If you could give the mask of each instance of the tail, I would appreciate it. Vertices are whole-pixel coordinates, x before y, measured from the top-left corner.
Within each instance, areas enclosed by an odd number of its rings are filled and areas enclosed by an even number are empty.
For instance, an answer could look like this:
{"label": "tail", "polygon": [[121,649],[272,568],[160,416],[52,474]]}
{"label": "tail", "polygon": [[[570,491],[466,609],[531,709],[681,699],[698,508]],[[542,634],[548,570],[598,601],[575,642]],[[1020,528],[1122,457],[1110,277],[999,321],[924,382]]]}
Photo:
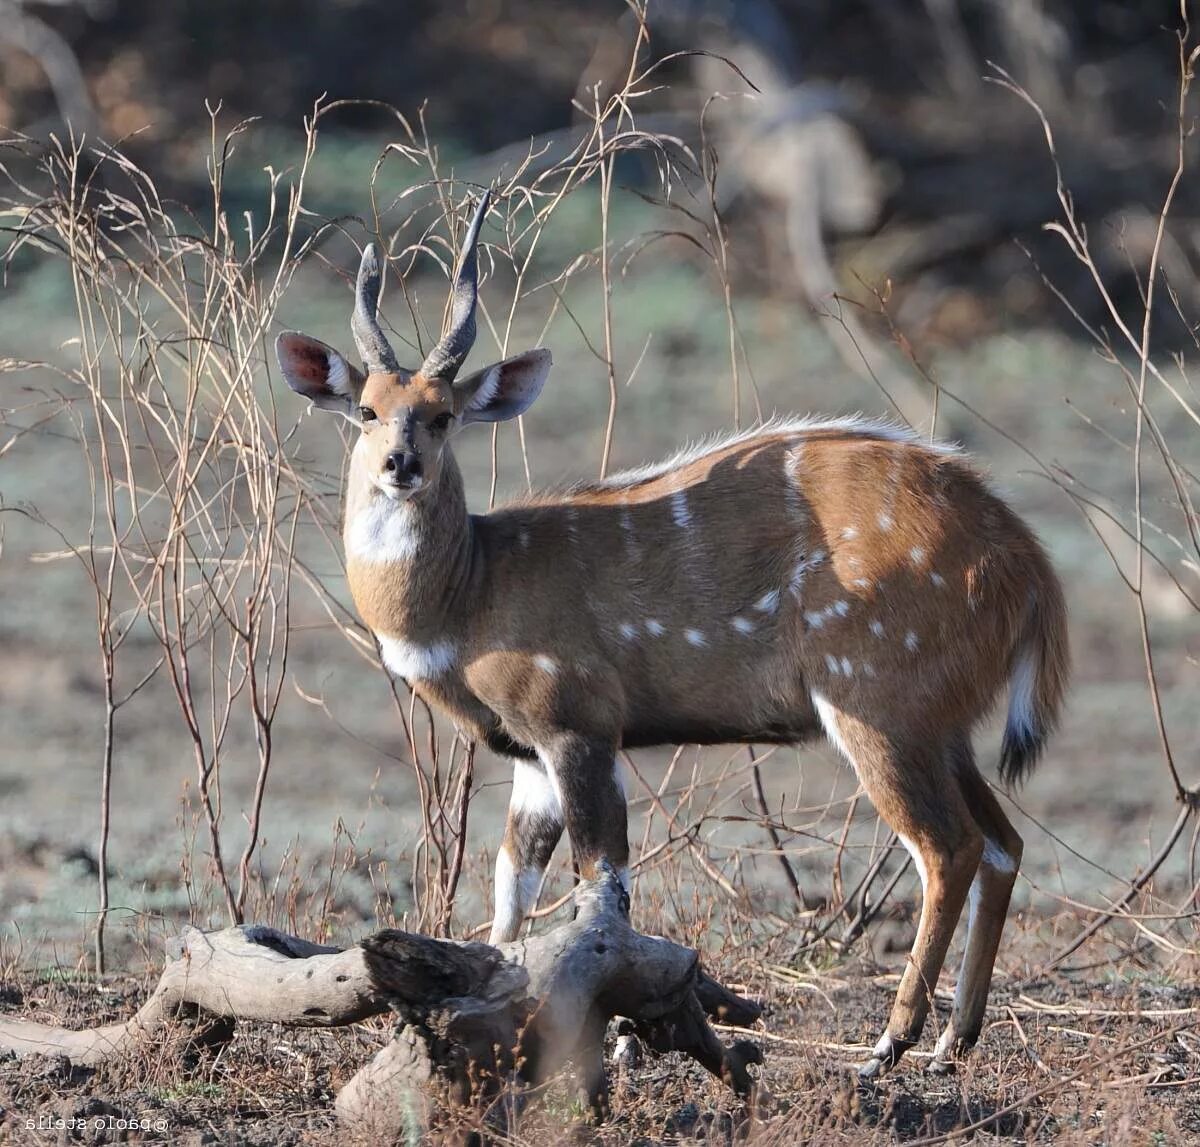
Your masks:
{"label": "tail", "polygon": [[1010,698],[999,763],[1000,777],[1008,787],[1018,786],[1031,774],[1050,735],[1057,725],[1070,668],[1066,608],[1060,585],[1048,563],[1043,559],[1043,572],[1015,653],[1009,678]]}

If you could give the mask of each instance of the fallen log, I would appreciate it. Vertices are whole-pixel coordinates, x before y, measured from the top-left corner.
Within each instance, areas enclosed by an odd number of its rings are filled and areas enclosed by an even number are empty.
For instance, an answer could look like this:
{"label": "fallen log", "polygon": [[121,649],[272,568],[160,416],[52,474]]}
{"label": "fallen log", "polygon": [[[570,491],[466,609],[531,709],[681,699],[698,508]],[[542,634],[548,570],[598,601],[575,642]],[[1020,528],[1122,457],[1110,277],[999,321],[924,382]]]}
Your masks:
{"label": "fallen log", "polygon": [[243,926],[207,933],[189,927],[167,945],[167,963],[154,992],[130,1020],[80,1031],[0,1017],[0,1052],[63,1056],[87,1066],[132,1052],[180,1017],[269,1022],[308,1027],[341,1027],[390,1010],[399,1018],[397,1036],[343,1087],[334,1105],[345,1124],[379,1137],[413,1134],[443,1115],[471,1113],[475,1124],[502,1127],[528,1091],[556,1075],[569,1060],[574,1066],[580,1093],[597,1119],[607,1113],[608,1093],[602,1043],[609,1020],[619,1015],[652,1051],[676,1050],[691,1056],[747,1100],[756,1092],[748,1066],[762,1061],[758,1047],[746,1041],[724,1046],[708,1023],[709,1014],[741,1026],[756,1021],[762,1009],[704,975],[695,951],[663,938],[643,935],[629,925],[627,897],[614,871],[606,866],[596,880],[578,886],[575,919],[545,934],[497,947],[477,942],[440,940],[396,930],[383,930],[345,950],[314,944],[267,927]]}

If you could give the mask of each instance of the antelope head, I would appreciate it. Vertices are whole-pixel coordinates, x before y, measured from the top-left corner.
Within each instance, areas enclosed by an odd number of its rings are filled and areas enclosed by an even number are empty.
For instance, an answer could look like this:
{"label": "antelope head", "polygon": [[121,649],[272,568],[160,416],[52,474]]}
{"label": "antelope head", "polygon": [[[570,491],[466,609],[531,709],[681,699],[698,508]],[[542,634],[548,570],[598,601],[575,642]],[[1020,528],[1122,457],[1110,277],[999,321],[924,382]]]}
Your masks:
{"label": "antelope head", "polygon": [[539,395],[552,363],[549,350],[536,349],[493,364],[461,379],[457,377],[475,341],[478,286],[477,243],[490,198],[484,193],[467,232],[453,278],[449,326],[416,371],[401,367],[380,325],[377,311],[383,273],[374,244],[367,244],[360,263],[351,327],[364,370],[357,369],[338,351],[319,340],[297,332],[282,332],[276,343],[277,356],[287,385],[320,408],[335,411],[357,424],[361,432],[353,451],[352,467],[393,502],[413,498],[435,485],[450,437],[468,423],[502,421],[521,415]]}

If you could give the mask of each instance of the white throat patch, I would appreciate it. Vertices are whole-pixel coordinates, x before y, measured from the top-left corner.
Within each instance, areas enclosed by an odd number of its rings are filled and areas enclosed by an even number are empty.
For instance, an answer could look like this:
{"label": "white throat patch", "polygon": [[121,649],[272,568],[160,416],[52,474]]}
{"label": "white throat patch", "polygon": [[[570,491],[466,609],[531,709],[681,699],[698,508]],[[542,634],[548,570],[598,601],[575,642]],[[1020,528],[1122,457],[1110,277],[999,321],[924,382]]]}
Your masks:
{"label": "white throat patch", "polygon": [[361,561],[382,564],[412,560],[416,555],[420,540],[420,533],[417,512],[411,503],[375,496],[346,523],[344,541],[347,556]]}

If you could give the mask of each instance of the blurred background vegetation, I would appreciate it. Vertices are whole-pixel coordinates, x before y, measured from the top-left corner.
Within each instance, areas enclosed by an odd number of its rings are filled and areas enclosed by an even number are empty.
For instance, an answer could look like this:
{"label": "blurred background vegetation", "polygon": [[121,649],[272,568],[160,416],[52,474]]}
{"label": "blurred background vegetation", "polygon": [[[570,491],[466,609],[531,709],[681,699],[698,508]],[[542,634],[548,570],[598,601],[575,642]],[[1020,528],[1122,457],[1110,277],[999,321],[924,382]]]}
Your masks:
{"label": "blurred background vegetation", "polygon": [[[1178,160],[1179,4],[1025,0],[657,0],[641,65],[663,59],[632,112],[638,122],[716,160],[715,197],[727,238],[728,271],[685,241],[643,243],[681,222],[662,205],[655,157],[622,156],[610,209],[614,358],[621,384],[614,462],[634,464],[762,410],[893,413],[928,419],[931,390],[908,356],[971,407],[940,403],[938,431],[965,441],[1044,536],[1068,583],[1079,669],[1068,725],[1024,801],[1028,878],[1021,901],[1112,886],[1140,864],[1175,811],[1147,689],[1138,617],[1122,580],[1131,570],[1132,422],[1127,381],[1099,349],[1115,324],[1087,269],[1044,224],[1062,215],[1043,129],[1028,105],[987,78],[1002,69],[1039,101],[1054,129],[1062,172],[1116,311],[1138,331],[1160,207]],[[304,202],[314,216],[345,219],[325,233],[280,306],[278,323],[348,344],[348,273],[364,234],[398,227],[404,212],[373,216],[373,192],[385,206],[427,176],[387,147],[406,138],[395,110],[436,146],[440,171],[479,184],[559,158],[586,127],[596,96],[624,85],[639,23],[620,1],[476,0],[461,2],[102,0],[54,4],[0,0],[0,121],[13,136],[1,162],[19,180],[33,169],[29,141],[73,128],[114,143],[152,174],[170,211],[203,222],[212,209],[213,138],[254,116],[221,176],[227,217],[261,228],[269,169],[291,179],[304,159],[304,121],[318,101],[357,100],[323,115]],[[86,934],[94,896],[99,711],[92,592],[71,563],[32,561],[60,543],[31,518],[7,515],[0,564],[0,919],[28,939]],[[406,912],[411,889],[386,866],[414,840],[413,783],[385,682],[331,634],[320,612],[300,610],[264,820],[264,869],[315,892],[316,913],[354,929],[383,909]],[[60,384],[16,363],[65,360],[77,331],[66,269],[24,250],[8,262],[0,303],[0,357],[7,359],[0,493],[6,507],[29,506],[71,536],[87,535],[91,499],[66,422],[38,421],[27,403]],[[180,843],[197,844],[189,758],[150,704],[126,721],[114,769],[114,902],[140,912],[187,913],[195,889],[179,877]],[[529,419],[532,479],[545,483],[596,472],[609,402],[599,275],[592,264],[565,287],[562,309],[547,292],[518,315],[513,339],[554,348],[555,380]],[[1200,739],[1195,608],[1200,580],[1167,467],[1146,472],[1151,564],[1145,590],[1164,708],[1179,760],[1193,767]],[[1184,179],[1162,243],[1152,348],[1185,389],[1200,285],[1200,184]],[[814,748],[768,761],[770,806],[793,811],[854,787],[827,752]],[[713,822],[700,833],[718,868],[750,886],[787,895],[760,829]],[[596,180],[565,204],[536,255],[545,280],[602,242]],[[481,759],[471,850],[495,850],[507,790],[504,765]],[[804,881],[823,885],[842,812],[789,840]],[[1156,386],[1150,400],[1185,472],[1200,462],[1193,415]],[[293,440],[309,466],[337,477],[342,449],[331,427],[305,420]],[[486,435],[463,447],[473,508],[486,508],[493,464]],[[410,278],[428,332],[445,291],[441,269],[423,257]],[[735,302],[743,391],[733,409],[725,288]],[[525,484],[514,437],[499,457],[498,497]],[[485,869],[464,890],[462,926],[486,918]],[[227,776],[230,809],[245,807],[255,774]],[[1040,476],[1025,449],[1044,459],[1059,485]],[[658,777],[667,760],[647,753],[647,776]],[[1162,878],[1187,882],[1184,856]],[[339,568],[327,552],[322,573],[336,586]],[[389,318],[415,338],[396,303]]]}

